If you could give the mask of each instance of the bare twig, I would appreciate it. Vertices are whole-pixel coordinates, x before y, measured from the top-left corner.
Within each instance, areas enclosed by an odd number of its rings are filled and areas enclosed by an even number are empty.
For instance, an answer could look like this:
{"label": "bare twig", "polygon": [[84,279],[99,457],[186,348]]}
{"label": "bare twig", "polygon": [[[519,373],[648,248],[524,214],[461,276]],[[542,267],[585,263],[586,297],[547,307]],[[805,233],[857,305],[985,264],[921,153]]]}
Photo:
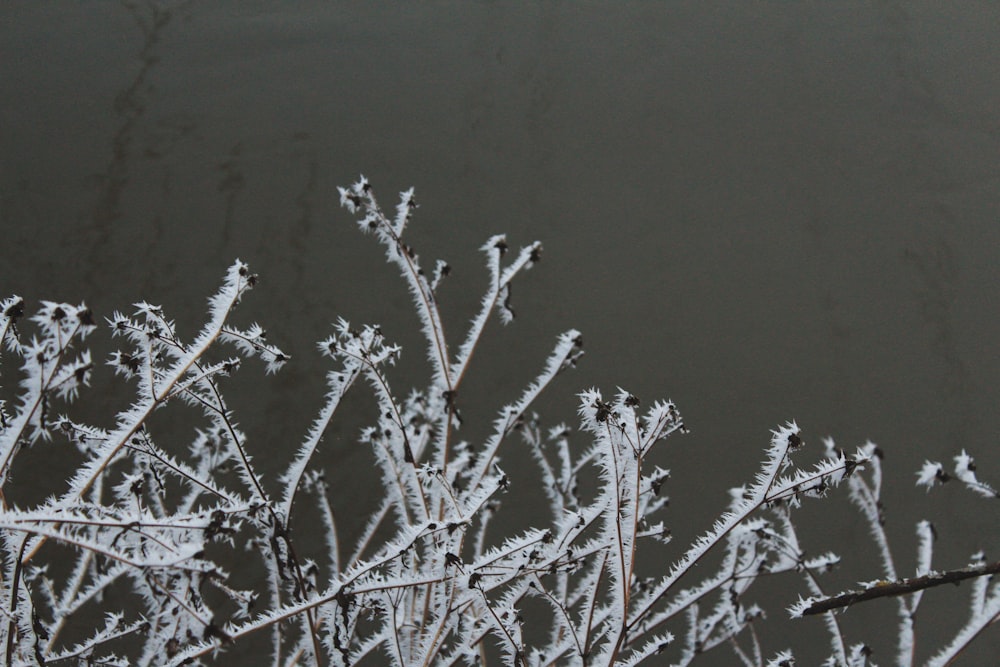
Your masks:
{"label": "bare twig", "polygon": [[814,615],[849,606],[857,603],[879,598],[900,596],[946,584],[957,584],[967,579],[997,574],[1000,570],[1000,561],[973,565],[962,568],[892,581],[881,580],[870,583],[862,588],[841,593],[837,595],[813,601],[801,609],[801,615]]}

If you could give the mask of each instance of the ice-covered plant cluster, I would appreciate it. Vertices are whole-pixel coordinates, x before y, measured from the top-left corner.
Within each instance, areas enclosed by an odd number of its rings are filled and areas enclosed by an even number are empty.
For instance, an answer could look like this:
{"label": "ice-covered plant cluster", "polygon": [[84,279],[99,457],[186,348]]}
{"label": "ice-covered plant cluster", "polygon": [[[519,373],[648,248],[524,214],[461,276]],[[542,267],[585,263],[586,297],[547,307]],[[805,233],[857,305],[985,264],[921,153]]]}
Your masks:
{"label": "ice-covered plant cluster", "polygon": [[[1000,572],[1000,562],[988,562],[982,552],[973,555],[968,565],[955,569],[940,571],[931,568],[936,529],[929,521],[921,521],[915,526],[918,539],[915,574],[909,577],[903,576],[898,571],[884,526],[885,521],[880,497],[882,480],[881,454],[874,444],[868,443],[861,450],[868,459],[867,474],[853,476],[848,480],[849,496],[866,521],[881,562],[881,577],[860,583],[857,589],[830,596],[825,594],[818,585],[810,581],[811,596],[791,605],[790,612],[795,619],[804,615],[823,614],[835,640],[842,635],[833,611],[875,598],[892,597],[896,602],[898,620],[896,665],[915,665],[916,642],[915,621],[924,590],[946,584],[957,584],[966,579],[972,579],[968,618],[949,643],[938,650],[926,663],[930,667],[941,667],[952,663],[983,630],[1000,618],[1000,583],[993,581],[993,576]],[[953,473],[949,474],[941,463],[926,461],[917,475],[917,484],[929,488],[956,479],[976,494],[988,498],[1000,498],[1000,493],[990,485],[977,479],[974,460],[964,450],[955,458]],[[836,449],[831,439],[826,441],[828,453]]]}
{"label": "ice-covered plant cluster", "polygon": [[[106,426],[65,416],[73,399],[86,394],[94,362],[82,345],[100,319],[84,306],[44,302],[25,322],[25,301],[15,296],[0,302],[0,332],[8,384],[13,363],[21,365],[16,399],[0,406],[0,653],[4,665],[152,665],[219,664],[250,642],[259,665],[395,664],[632,665],[651,657],[683,666],[719,651],[743,665],[792,665],[788,647],[762,647],[754,627],[765,619],[749,592],[757,578],[784,573],[803,577],[810,594],[793,608],[794,615],[821,613],[830,632],[830,665],[869,665],[866,645],[845,640],[835,609],[897,586],[900,609],[900,664],[912,663],[912,616],[933,572],[930,568],[930,526],[921,524],[918,584],[897,574],[881,527],[879,454],[872,444],[849,455],[832,445],[811,465],[795,464],[804,440],[794,422],[776,428],[755,479],[737,490],[713,526],[667,565],[642,559],[646,551],[670,540],[664,441],[686,430],[679,410],[671,401],[642,402],[628,391],[579,393],[579,429],[543,423],[532,407],[537,395],[582,355],[582,336],[573,329],[558,336],[546,362],[517,399],[499,409],[489,435],[477,443],[460,439],[460,390],[490,315],[511,321],[511,282],[541,259],[538,242],[514,252],[500,235],[482,245],[490,285],[457,348],[447,338],[435,293],[451,269],[441,260],[427,271],[403,237],[417,205],[412,191],[404,192],[394,213],[383,212],[365,179],[341,191],[341,202],[378,241],[410,290],[432,372],[426,386],[398,390],[391,367],[401,352],[376,325],[354,326],[340,319],[317,351],[329,360],[326,401],[300,443],[288,443],[277,492],[268,489],[252,459],[253,436],[242,432],[222,393],[223,380],[255,357],[276,373],[289,359],[256,324],[241,330],[229,316],[257,279],[241,261],[234,264],[210,302],[208,321],[192,340],[185,340],[160,307],[140,302],[131,314],[114,313],[105,321],[123,347],[107,361],[134,389],[134,398]],[[840,560],[834,554],[806,557],[792,521],[799,503],[843,483],[869,522],[883,558],[884,578],[841,596],[825,597],[818,580]],[[355,543],[341,542],[335,517],[343,502],[324,482],[323,438],[347,391],[366,383],[377,404],[377,421],[359,433],[380,477],[380,500]],[[503,464],[512,440],[527,448],[542,480],[534,529],[504,535],[496,519],[511,479]],[[971,622],[942,655],[953,652],[1000,613],[1000,595],[987,578],[995,569],[978,564]],[[25,494],[15,480],[40,464],[33,451],[44,445],[50,457],[81,462],[66,478],[54,479],[43,500]],[[153,414],[173,403],[184,404],[191,424],[162,433]],[[984,495],[997,494],[976,479],[965,453],[954,476]],[[320,544],[297,539],[297,516],[307,507]],[[948,478],[942,466],[928,463],[919,480],[928,484]]]}

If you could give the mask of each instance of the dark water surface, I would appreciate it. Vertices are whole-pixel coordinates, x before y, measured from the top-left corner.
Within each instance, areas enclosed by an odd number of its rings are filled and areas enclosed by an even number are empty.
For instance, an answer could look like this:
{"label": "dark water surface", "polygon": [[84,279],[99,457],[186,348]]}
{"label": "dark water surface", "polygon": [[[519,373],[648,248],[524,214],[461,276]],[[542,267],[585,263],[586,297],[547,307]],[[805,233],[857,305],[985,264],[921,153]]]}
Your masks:
{"label": "dark water surface", "polygon": [[[141,299],[163,304],[190,338],[204,320],[205,300],[236,256],[261,275],[262,283],[241,307],[241,318],[259,320],[294,362],[273,379],[248,364],[232,388],[254,453],[277,477],[322,401],[323,370],[313,347],[336,317],[377,322],[408,351],[395,383],[403,388],[425,369],[407,294],[372,239],[362,238],[338,203],[336,188],[364,173],[389,207],[398,191],[415,185],[420,204],[412,240],[426,261],[446,256],[456,271],[441,293],[455,339],[485,283],[477,248],[491,233],[506,232],[513,246],[541,239],[545,259],[515,287],[516,323],[490,329],[464,400],[467,414],[487,418],[534,376],[560,331],[581,328],[588,352],[579,370],[560,379],[543,406],[548,422],[575,421],[575,392],[588,386],[627,387],[645,401],[673,397],[692,429],[663,460],[673,469],[671,526],[680,546],[705,528],[726,502],[725,489],[749,479],[774,426],[794,417],[815,449],[827,434],[849,449],[871,437],[887,453],[886,505],[901,571],[912,568],[913,523],[928,516],[939,526],[942,569],[961,565],[978,548],[998,558],[997,508],[952,487],[927,496],[912,484],[924,458],[946,459],[964,447],[978,457],[983,478],[998,482],[1000,293],[1000,5],[993,3],[670,3],[6,2],[0,8],[0,292],[37,300],[85,300],[102,317]],[[875,578],[877,565],[863,527],[840,494],[810,509],[812,552],[835,548],[851,558],[840,582]],[[354,472],[369,460],[347,424],[328,437],[331,477],[353,502],[370,491]],[[917,640],[926,652],[962,622],[966,589],[928,596]],[[894,658],[871,617],[894,629],[894,605],[877,603],[844,616],[850,638],[876,646],[876,663],[891,664]],[[817,620],[765,632],[768,653],[788,645],[809,656],[802,638],[823,638]],[[964,664],[989,664],[1000,644],[994,630]],[[933,618],[929,604],[955,602],[955,619]],[[779,618],[794,589],[771,600],[771,616]],[[467,438],[482,438],[488,425],[470,418]],[[94,384],[112,383],[102,368]]]}

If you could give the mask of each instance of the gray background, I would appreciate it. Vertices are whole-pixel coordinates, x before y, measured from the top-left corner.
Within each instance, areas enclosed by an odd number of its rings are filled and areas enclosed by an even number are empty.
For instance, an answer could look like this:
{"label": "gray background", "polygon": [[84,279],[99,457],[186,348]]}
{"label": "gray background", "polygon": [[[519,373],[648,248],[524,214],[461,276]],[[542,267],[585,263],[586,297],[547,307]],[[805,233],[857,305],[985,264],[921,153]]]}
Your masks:
{"label": "gray background", "polygon": [[[410,240],[427,262],[445,256],[456,270],[440,294],[456,341],[486,281],[476,248],[492,233],[506,232],[513,246],[541,239],[544,260],[515,286],[516,323],[490,328],[463,396],[468,439],[482,438],[493,413],[534,376],[559,332],[573,326],[584,331],[587,353],[578,371],[560,378],[542,405],[548,423],[574,422],[577,390],[625,386],[645,401],[674,398],[693,432],[670,443],[662,461],[672,469],[674,556],[725,506],[727,488],[750,479],[773,426],[796,418],[815,454],[823,435],[850,449],[871,437],[886,453],[886,505],[901,571],[912,570],[913,523],[927,516],[939,525],[940,568],[956,567],[980,547],[995,559],[999,547],[994,506],[952,487],[927,495],[912,484],[923,458],[945,459],[964,447],[979,458],[982,475],[997,482],[998,273],[1000,181],[1000,5],[993,3],[670,3],[6,2],[0,8],[0,293],[87,303],[102,317],[141,299],[163,304],[190,338],[204,320],[205,300],[236,256],[262,275],[262,285],[246,299],[239,317],[261,321],[294,362],[273,379],[248,364],[231,388],[255,455],[275,479],[322,401],[322,365],[313,347],[336,317],[377,323],[407,351],[393,382],[401,391],[427,371],[407,295],[372,239],[362,238],[338,203],[336,187],[368,175],[385,207],[412,184],[421,203]],[[811,552],[838,549],[849,559],[829,588],[878,575],[864,527],[837,494],[804,510]],[[356,472],[370,460],[353,436],[372,408],[363,392],[328,438],[327,461],[342,502],[363,510],[372,487]],[[929,594],[918,626],[921,655],[955,630],[964,615],[964,591]],[[843,617],[851,639],[875,645],[880,665],[894,662],[879,633],[894,627],[894,604],[881,602]],[[105,427],[125,404],[104,367],[97,372],[90,419]],[[764,630],[768,653],[788,645],[808,656],[818,620]],[[801,589],[797,582],[768,601],[773,620]],[[521,512],[530,497],[530,472],[511,474],[524,493],[509,503]],[[966,664],[983,664],[1000,644],[993,632]],[[103,332],[92,346],[111,349]],[[934,603],[955,614],[929,614]]]}

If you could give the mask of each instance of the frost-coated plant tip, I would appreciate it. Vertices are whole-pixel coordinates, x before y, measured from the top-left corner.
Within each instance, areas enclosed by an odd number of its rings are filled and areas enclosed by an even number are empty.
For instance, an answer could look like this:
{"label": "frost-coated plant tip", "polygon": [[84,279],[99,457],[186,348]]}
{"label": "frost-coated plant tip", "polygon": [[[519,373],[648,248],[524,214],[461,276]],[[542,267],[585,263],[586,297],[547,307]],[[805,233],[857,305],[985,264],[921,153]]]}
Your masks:
{"label": "frost-coated plant tip", "polygon": [[[810,450],[796,422],[775,428],[758,472],[746,485],[719,494],[720,514],[711,527],[687,547],[671,544],[666,440],[687,431],[680,410],[672,401],[646,401],[621,388],[606,397],[597,387],[579,392],[579,432],[562,423],[548,425],[532,410],[538,395],[581,359],[583,337],[575,328],[560,334],[523,391],[497,410],[488,435],[477,443],[458,439],[463,386],[490,316],[513,322],[512,283],[541,259],[538,241],[514,251],[505,235],[491,236],[481,247],[489,283],[465,333],[447,336],[437,297],[451,266],[441,259],[427,266],[405,237],[418,206],[412,188],[387,215],[367,179],[339,189],[342,204],[380,245],[409,290],[430,364],[430,378],[416,384],[392,368],[401,351],[378,326],[339,319],[316,351],[330,365],[323,405],[298,442],[277,443],[285,465],[266,485],[252,455],[266,444],[243,432],[222,390],[245,361],[260,361],[269,375],[291,360],[256,323],[242,329],[231,324],[231,314],[258,278],[237,259],[209,301],[207,322],[190,340],[158,305],[141,302],[104,320],[121,347],[106,362],[133,390],[133,398],[113,415],[88,414],[88,390],[95,363],[82,344],[99,320],[86,306],[43,302],[33,310],[17,295],[0,301],[0,337],[6,381],[17,375],[16,402],[0,405],[0,609],[0,665],[123,665],[224,664],[248,642],[258,665],[395,665],[634,665],[648,660],[685,666],[708,654],[731,653],[743,665],[793,665],[790,647],[762,647],[754,627],[767,621],[750,590],[761,576],[801,576],[808,593],[790,608],[793,616],[819,614],[830,636],[829,665],[870,665],[871,649],[845,638],[833,610],[873,597],[894,596],[899,606],[898,664],[913,664],[913,616],[925,587],[973,578],[969,621],[930,664],[946,664],[1000,614],[1000,592],[988,577],[1000,567],[981,558],[961,569],[932,571],[933,526],[920,523],[916,576],[898,574],[882,525],[880,452],[870,442],[849,455],[830,441],[812,464],[796,461]],[[798,505],[843,484],[868,523],[884,572],[859,590],[828,597],[818,582],[842,560],[834,553],[807,556],[794,528]],[[346,543],[338,529],[337,515],[351,506],[325,482],[330,453],[322,442],[349,391],[361,382],[372,390],[377,416],[352,445],[369,449],[381,495],[355,542]],[[504,463],[525,449],[541,478],[534,528],[506,535],[496,520],[508,490],[525,478]],[[52,455],[75,463],[73,474],[29,495],[14,482],[38,457],[19,456],[29,447],[52,447]],[[972,458],[962,451],[952,473],[929,461],[918,474],[918,483],[929,487],[954,478],[982,496],[997,497],[993,487],[977,479]],[[150,418],[169,403],[188,428],[163,433]],[[676,549],[664,565],[663,549]]]}

